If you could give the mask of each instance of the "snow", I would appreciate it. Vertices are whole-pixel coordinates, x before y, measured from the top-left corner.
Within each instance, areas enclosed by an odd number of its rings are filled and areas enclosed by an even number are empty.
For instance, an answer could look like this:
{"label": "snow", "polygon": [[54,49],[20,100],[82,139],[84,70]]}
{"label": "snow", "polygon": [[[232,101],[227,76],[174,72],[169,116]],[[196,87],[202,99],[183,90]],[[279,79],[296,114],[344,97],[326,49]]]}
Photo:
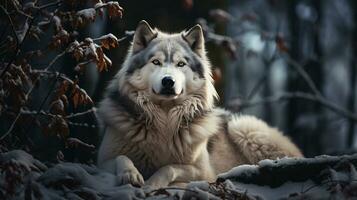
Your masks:
{"label": "snow", "polygon": [[231,176],[238,176],[249,177],[259,173],[258,168],[256,165],[241,165],[237,167],[236,167],[225,173],[219,175],[219,178],[223,178],[226,179]]}
{"label": "snow", "polygon": [[96,167],[83,164],[66,162],[53,165],[49,167],[34,158],[29,154],[20,150],[16,150],[0,154],[1,169],[0,174],[0,196],[9,199],[22,199],[26,198],[39,199],[152,199],[204,199],[262,199],[266,200],[275,199],[324,199],[328,198],[345,199],[357,196],[357,175],[355,167],[357,163],[357,155],[336,157],[330,156],[321,156],[314,158],[284,158],[276,160],[264,160],[255,165],[242,165],[234,168],[228,172],[219,175],[215,184],[202,181],[189,182],[185,188],[175,187],[167,187],[154,190],[147,187],[139,188],[128,184],[120,186],[116,184],[116,179],[114,175],[101,170]]}
{"label": "snow", "polygon": [[[304,191],[306,187],[307,188],[313,185],[316,185],[310,180],[303,182],[290,182],[290,181],[283,184],[277,188],[273,188],[269,186],[261,186],[253,184],[247,184],[236,182],[232,182],[236,189],[245,189],[245,191],[253,196],[255,196],[265,200],[272,200],[277,199],[288,198],[290,194],[293,194],[297,192]],[[325,192],[325,189],[317,188],[318,192]]]}
{"label": "snow", "polygon": [[84,9],[77,12],[77,15],[83,17],[84,19],[94,21],[94,20],[96,16],[96,10],[93,8],[86,8],[88,9]]}

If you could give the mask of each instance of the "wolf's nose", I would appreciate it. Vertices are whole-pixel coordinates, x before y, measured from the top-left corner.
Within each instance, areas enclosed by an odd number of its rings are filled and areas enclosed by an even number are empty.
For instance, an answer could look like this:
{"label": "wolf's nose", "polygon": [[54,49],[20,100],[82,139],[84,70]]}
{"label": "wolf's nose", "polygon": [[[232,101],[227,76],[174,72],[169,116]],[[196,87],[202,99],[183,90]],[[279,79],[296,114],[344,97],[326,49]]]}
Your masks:
{"label": "wolf's nose", "polygon": [[170,76],[165,76],[162,80],[162,86],[167,89],[169,89],[173,87],[175,83],[175,80]]}

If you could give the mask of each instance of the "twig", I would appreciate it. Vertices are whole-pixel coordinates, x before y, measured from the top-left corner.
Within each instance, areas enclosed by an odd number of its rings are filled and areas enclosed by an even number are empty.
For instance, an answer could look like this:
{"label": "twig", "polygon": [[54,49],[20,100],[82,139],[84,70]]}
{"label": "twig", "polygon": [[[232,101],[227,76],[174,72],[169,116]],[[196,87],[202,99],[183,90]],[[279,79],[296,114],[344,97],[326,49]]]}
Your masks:
{"label": "twig", "polygon": [[96,110],[94,107],[86,111],[77,113],[73,113],[69,115],[66,116],[67,119],[73,118],[85,115],[96,112]]}
{"label": "twig", "polygon": [[260,88],[266,80],[267,76],[266,72],[256,83],[253,88],[247,96],[247,100],[251,100],[254,96],[258,92]]}
{"label": "twig", "polygon": [[58,0],[55,2],[50,3],[40,6],[41,7],[36,7],[40,10],[41,10],[45,9],[49,7],[56,6],[58,6],[62,4],[62,0]]}
{"label": "twig", "polygon": [[93,125],[90,125],[86,123],[79,123],[75,122],[67,121],[68,124],[72,126],[84,127],[91,128],[97,128],[97,126],[92,124]]}
{"label": "twig", "polygon": [[248,101],[244,102],[244,101],[238,102],[234,100],[228,106],[234,110],[240,110],[249,107],[251,107],[267,103],[279,102],[280,101],[295,98],[303,99],[317,102],[329,109],[340,115],[350,119],[356,122],[357,122],[357,114],[354,113],[349,111],[338,105],[329,101],[325,98],[321,96],[314,94],[302,92],[286,92],[279,94],[279,95],[266,97],[263,99],[255,101]]}
{"label": "twig", "polygon": [[128,40],[132,38],[134,35],[135,31],[125,31],[125,36],[122,37],[118,39],[118,43],[119,43],[128,39]]}
{"label": "twig", "polygon": [[292,59],[291,58],[288,54],[283,55],[283,58],[284,56],[286,62],[292,66],[300,75],[305,81],[308,85],[309,87],[315,95],[322,97],[323,96],[319,90],[317,88],[315,84],[311,78],[304,69],[299,63]]}
{"label": "twig", "polygon": [[[38,111],[23,110],[22,109],[21,114],[26,115],[43,115],[53,117],[57,117],[57,115],[47,112],[46,112],[42,110]],[[67,119],[69,119],[78,117],[86,115],[92,113],[96,111],[96,110],[94,107],[90,109],[83,112],[73,113],[64,117]]]}
{"label": "twig", "polygon": [[[134,35],[135,31],[125,31],[124,36],[120,37],[122,38],[117,39],[118,43],[122,42],[128,39],[131,39]],[[102,40],[102,38],[104,36],[100,36],[102,37],[95,38],[92,39],[93,42],[96,42]]]}
{"label": "twig", "polygon": [[14,127],[18,119],[20,118],[21,114],[21,109],[16,116],[13,122],[7,132],[1,136],[0,141],[1,141],[10,134]]}
{"label": "twig", "polygon": [[41,110],[42,111],[34,111],[22,110],[21,113],[23,115],[41,115],[53,117],[56,117],[56,115],[46,112]]}
{"label": "twig", "polygon": [[[30,19],[34,18],[33,17],[21,10],[19,8],[17,5],[16,6],[14,2],[16,1],[10,1],[12,4],[13,8],[15,8],[16,12]],[[36,4],[37,2],[37,0],[33,3]]]}
{"label": "twig", "polygon": [[93,144],[89,144],[77,138],[76,138],[71,137],[67,139],[65,143],[66,143],[66,147],[76,147],[80,146],[93,150],[95,149],[95,146]]}

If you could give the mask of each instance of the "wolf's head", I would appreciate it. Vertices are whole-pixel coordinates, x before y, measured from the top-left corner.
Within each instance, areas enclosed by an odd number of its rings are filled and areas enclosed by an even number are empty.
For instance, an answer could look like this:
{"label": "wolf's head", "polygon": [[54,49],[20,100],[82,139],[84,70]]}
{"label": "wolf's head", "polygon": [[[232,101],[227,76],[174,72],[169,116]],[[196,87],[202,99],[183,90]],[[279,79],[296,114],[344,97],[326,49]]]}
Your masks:
{"label": "wolf's head", "polygon": [[194,101],[199,104],[200,109],[210,109],[217,94],[212,84],[211,72],[211,68],[206,56],[203,33],[201,27],[197,25],[186,31],[175,34],[167,34],[155,29],[151,28],[147,22],[141,21],[136,29],[132,46],[130,47],[128,55],[122,68],[117,75],[119,80],[119,90],[124,94],[134,98],[144,98],[151,103],[164,107],[171,108],[185,103]]}

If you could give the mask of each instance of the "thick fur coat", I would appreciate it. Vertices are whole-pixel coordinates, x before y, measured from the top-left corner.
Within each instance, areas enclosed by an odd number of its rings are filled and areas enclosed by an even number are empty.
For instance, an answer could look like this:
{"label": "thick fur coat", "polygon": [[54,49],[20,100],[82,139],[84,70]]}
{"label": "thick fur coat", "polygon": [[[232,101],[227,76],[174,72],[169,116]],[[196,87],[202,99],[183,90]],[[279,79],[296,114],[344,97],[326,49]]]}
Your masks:
{"label": "thick fur coat", "polygon": [[263,159],[274,159],[287,156],[294,157],[302,156],[298,148],[286,137],[281,133],[255,117],[236,114],[214,107],[214,101],[217,97],[211,76],[211,67],[205,53],[204,39],[201,27],[197,25],[187,31],[175,34],[166,34],[150,27],[146,22],[142,20],[137,27],[133,41],[122,67],[107,89],[107,93],[99,108],[99,115],[103,124],[104,136],[98,153],[98,166],[118,175],[118,184],[149,185],[155,187],[184,184],[190,181],[199,180],[214,181],[217,174],[228,170],[235,166],[243,164],[254,164]]}

